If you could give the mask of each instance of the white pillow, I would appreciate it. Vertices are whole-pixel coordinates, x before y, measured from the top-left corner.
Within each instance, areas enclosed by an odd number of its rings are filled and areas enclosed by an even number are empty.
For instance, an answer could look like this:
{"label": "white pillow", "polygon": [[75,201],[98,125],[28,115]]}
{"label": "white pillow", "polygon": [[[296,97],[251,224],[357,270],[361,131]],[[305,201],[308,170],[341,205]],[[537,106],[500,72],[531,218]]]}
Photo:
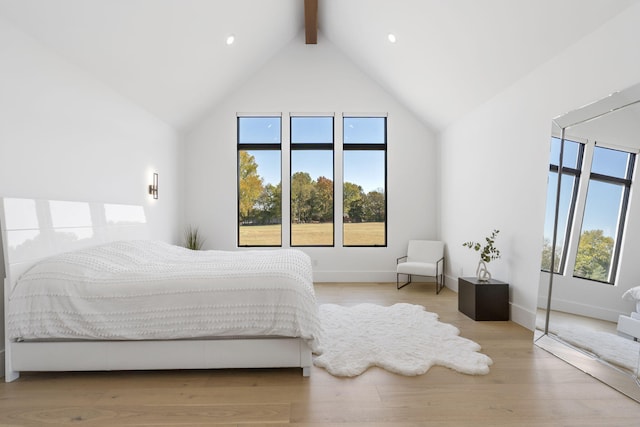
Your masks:
{"label": "white pillow", "polygon": [[636,300],[640,301],[640,286],[638,286],[628,290],[622,295],[622,299],[627,300],[633,301]]}

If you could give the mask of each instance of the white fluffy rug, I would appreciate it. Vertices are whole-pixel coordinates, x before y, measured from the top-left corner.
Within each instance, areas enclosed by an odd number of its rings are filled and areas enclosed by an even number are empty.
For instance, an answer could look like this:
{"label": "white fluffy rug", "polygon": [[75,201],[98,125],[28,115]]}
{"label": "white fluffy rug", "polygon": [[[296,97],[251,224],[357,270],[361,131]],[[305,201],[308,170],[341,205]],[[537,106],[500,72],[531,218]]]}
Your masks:
{"label": "white fluffy rug", "polygon": [[437,314],[425,311],[424,307],[405,303],[401,303],[388,307],[371,304],[364,304],[348,307],[331,304],[320,305],[320,315],[323,328],[322,347],[324,353],[314,358],[314,364],[325,369],[334,376],[357,376],[370,367],[377,366],[392,372],[404,375],[419,375],[425,373],[434,365],[440,365],[467,374],[487,374],[492,361],[489,357],[478,352],[481,348],[477,343],[459,336],[459,330],[452,325],[439,322]]}
{"label": "white fluffy rug", "polygon": [[578,326],[574,326],[570,328],[562,328],[557,331],[557,336],[568,343],[592,353],[602,359],[610,363],[626,369],[637,374],[640,352],[640,343],[608,332],[596,331],[586,328]]}

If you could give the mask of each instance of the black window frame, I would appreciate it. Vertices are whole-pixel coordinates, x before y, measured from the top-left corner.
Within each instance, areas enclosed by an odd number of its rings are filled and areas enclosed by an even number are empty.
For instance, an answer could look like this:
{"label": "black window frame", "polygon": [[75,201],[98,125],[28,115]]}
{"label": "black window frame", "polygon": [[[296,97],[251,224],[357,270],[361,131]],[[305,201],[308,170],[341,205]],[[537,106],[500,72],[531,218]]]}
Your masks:
{"label": "black window frame", "polygon": [[[237,185],[237,204],[236,208],[237,224],[237,247],[247,248],[252,247],[282,247],[283,236],[282,221],[282,215],[280,221],[281,228],[280,233],[280,245],[241,245],[240,238],[240,182],[240,151],[280,151],[280,182],[282,187],[282,117],[279,115],[238,115],[236,120],[237,150],[237,163],[236,167]],[[280,125],[280,143],[240,143],[240,125],[241,119],[247,118],[275,118],[279,119]]]}
{"label": "black window frame", "polygon": [[[595,145],[594,152],[596,147],[604,148],[627,153],[628,155],[625,177],[623,178],[592,172],[589,175],[589,184],[594,181],[623,186],[621,205],[618,221],[617,231],[611,262],[609,269],[609,280],[605,281],[584,277],[576,276],[574,270],[572,276],[577,279],[586,280],[610,285],[614,285],[617,274],[618,266],[628,210],[629,200],[633,174],[635,166],[636,154],[622,150]],[[578,238],[578,246],[582,235],[582,226]],[[584,219],[585,212],[583,210],[582,215]],[[588,199],[588,188],[586,196]]]}
{"label": "black window frame", "polygon": [[[342,226],[342,246],[351,248],[356,247],[366,247],[371,248],[380,247],[378,248],[388,247],[388,185],[387,181],[388,177],[387,169],[388,159],[388,116],[364,115],[352,115],[344,114],[342,118],[343,130],[343,142],[342,146],[343,152],[343,174],[342,181],[343,189],[345,184],[344,173],[344,151],[383,151],[384,153],[384,240],[384,245],[375,244],[371,245],[349,245],[345,244],[344,227],[345,223],[343,213]],[[384,143],[345,143],[344,133],[345,125],[344,127],[345,119],[351,119],[352,118],[368,118],[383,119],[384,123]],[[343,210],[344,208],[344,194],[343,196]]]}
{"label": "black window frame", "polygon": [[[572,225],[574,220],[578,195],[580,178],[581,178],[584,156],[585,144],[570,138],[565,138],[565,141],[570,141],[578,144],[578,151],[576,161],[577,168],[568,167],[563,165],[562,170],[562,175],[574,177],[572,193],[567,215],[567,222],[565,228],[564,240],[561,247],[561,257],[558,266],[558,271],[553,271],[553,265],[550,270],[555,274],[563,275],[565,271],[570,240],[572,232]],[[558,175],[559,169],[558,165],[550,163],[549,167],[549,171]],[[553,136],[551,140],[555,139],[562,143],[562,138]],[[551,271],[543,268],[541,270],[545,272]]]}
{"label": "black window frame", "polygon": [[[289,160],[289,247],[335,247],[336,242],[335,229],[336,216],[335,215],[335,116],[331,115],[309,115],[291,114],[289,117],[289,133],[290,137]],[[331,151],[332,165],[332,177],[333,197],[332,210],[333,214],[332,229],[332,243],[324,245],[293,245],[293,206],[292,199],[293,151]],[[294,142],[292,137],[293,133],[293,120],[297,118],[331,118],[332,122],[332,129],[331,133],[332,139],[331,143],[312,142],[308,143]]]}

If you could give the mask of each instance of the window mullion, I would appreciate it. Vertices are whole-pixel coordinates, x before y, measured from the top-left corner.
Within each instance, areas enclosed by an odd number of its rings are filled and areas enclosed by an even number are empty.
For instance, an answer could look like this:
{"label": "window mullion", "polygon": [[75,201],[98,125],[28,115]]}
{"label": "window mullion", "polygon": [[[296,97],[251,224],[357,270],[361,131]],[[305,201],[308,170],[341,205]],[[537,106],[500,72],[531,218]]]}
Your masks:
{"label": "window mullion", "polygon": [[612,263],[609,276],[611,283],[615,283],[618,267],[618,262],[621,254],[623,237],[628,211],[630,192],[630,188],[633,175],[633,171],[635,166],[635,154],[630,154],[627,165],[626,176],[620,210],[619,214],[618,229],[616,232],[616,239],[614,249],[614,255],[611,261]]}
{"label": "window mullion", "polygon": [[[589,173],[580,173],[578,180],[578,186],[572,220],[567,226],[567,233],[569,237],[567,245],[567,256],[565,260],[565,266],[564,274],[568,277],[572,277],[574,273],[575,265],[580,237],[580,232],[582,225],[589,183]],[[593,159],[593,151],[594,143],[592,142],[585,145],[583,153],[581,172],[590,171]]]}
{"label": "window mullion", "polygon": [[282,219],[282,243],[283,247],[290,247],[291,237],[291,206],[290,202],[291,186],[291,150],[290,119],[290,115],[283,115],[282,128],[282,148],[281,157],[282,167],[281,171],[282,181],[282,195],[281,199]]}
{"label": "window mullion", "polygon": [[334,206],[334,241],[336,244],[343,245],[343,224],[344,220],[343,193],[344,178],[343,161],[344,152],[343,149],[343,120],[334,120]]}

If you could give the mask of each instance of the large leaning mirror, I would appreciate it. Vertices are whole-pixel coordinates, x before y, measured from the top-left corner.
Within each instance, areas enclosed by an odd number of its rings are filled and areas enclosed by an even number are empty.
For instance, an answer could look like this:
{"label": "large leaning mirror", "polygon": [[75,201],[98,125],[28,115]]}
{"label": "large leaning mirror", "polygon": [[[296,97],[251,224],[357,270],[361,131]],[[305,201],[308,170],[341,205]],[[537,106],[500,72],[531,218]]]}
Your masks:
{"label": "large leaning mirror", "polygon": [[536,344],[632,398],[640,402],[640,256],[640,182],[636,181],[640,148],[640,84],[639,84],[554,119],[552,123],[546,217],[535,336]]}

